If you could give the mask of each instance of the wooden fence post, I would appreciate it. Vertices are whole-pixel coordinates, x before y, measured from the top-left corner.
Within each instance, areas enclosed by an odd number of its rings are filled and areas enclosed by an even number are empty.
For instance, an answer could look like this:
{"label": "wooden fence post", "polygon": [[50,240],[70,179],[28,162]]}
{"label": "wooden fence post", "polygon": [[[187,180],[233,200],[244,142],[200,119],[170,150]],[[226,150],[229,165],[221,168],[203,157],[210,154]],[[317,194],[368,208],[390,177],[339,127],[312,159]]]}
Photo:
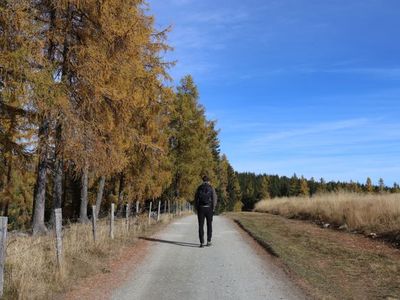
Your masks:
{"label": "wooden fence post", "polygon": [[160,219],[160,213],[161,205],[161,201],[159,201],[158,204],[157,221],[158,223]]}
{"label": "wooden fence post", "polygon": [[54,210],[55,218],[55,224],[56,242],[56,246],[57,262],[59,267],[61,267],[63,262],[62,243],[62,209],[60,208]]}
{"label": "wooden fence post", "polygon": [[126,207],[126,228],[128,232],[129,230],[130,224],[129,220],[130,214],[130,204],[127,204]]}
{"label": "wooden fence post", "polygon": [[93,205],[92,208],[92,225],[93,239],[96,244],[97,238],[96,234],[97,228],[96,228],[97,226],[97,221],[96,223],[97,218],[97,214],[96,205]]}
{"label": "wooden fence post", "polygon": [[110,223],[110,235],[111,239],[114,239],[114,215],[115,205],[113,202],[111,205]]}
{"label": "wooden fence post", "polygon": [[7,242],[6,244],[7,234],[7,230],[8,218],[6,217],[0,217],[0,297],[3,297],[4,281],[4,272],[5,262],[6,248]]}
{"label": "wooden fence post", "polygon": [[151,218],[152,206],[152,202],[150,202],[149,213],[148,218],[148,222],[150,226],[151,223]]}

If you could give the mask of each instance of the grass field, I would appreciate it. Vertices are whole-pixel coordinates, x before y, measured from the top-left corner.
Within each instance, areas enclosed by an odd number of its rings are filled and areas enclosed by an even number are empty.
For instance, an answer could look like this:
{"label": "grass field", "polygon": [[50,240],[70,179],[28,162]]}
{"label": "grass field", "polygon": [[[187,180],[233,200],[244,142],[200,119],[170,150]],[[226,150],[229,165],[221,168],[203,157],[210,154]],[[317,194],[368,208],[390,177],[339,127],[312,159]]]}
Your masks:
{"label": "grass field", "polygon": [[349,193],[334,193],[321,195],[310,198],[289,198],[266,200],[260,202],[256,204],[255,211],[282,215],[289,218],[306,219],[317,221],[329,224],[333,227],[337,227],[341,226],[350,231],[355,231],[366,234],[372,233],[380,236],[390,238],[394,243],[397,238],[400,243],[400,194],[392,194],[372,195]]}
{"label": "grass field", "polygon": [[54,234],[40,237],[10,235],[8,242],[7,249],[5,272],[5,299],[54,299],[56,295],[75,285],[80,279],[99,272],[110,272],[107,267],[110,260],[119,256],[126,247],[132,245],[138,236],[144,234],[149,234],[170,220],[169,215],[164,215],[159,225],[149,225],[146,215],[136,219],[128,232],[124,218],[115,221],[115,237],[113,241],[109,237],[109,226],[106,220],[98,221],[97,240],[94,244],[91,225],[73,224],[66,227],[63,233],[63,240],[64,262],[61,272],[56,263]]}
{"label": "grass field", "polygon": [[305,290],[309,291],[310,295],[318,299],[400,299],[400,251],[381,242],[370,240],[359,235],[324,229],[312,224],[265,213],[233,213],[227,215],[238,222],[258,240],[269,246],[288,271]]}

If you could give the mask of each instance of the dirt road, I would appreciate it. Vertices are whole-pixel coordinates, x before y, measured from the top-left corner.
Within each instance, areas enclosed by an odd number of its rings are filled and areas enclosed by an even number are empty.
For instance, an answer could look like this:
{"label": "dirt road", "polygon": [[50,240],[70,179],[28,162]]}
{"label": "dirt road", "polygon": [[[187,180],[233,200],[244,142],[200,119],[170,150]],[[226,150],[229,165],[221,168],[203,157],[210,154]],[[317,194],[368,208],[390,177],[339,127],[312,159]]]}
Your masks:
{"label": "dirt road", "polygon": [[152,245],[146,258],[133,273],[125,285],[113,292],[112,299],[144,299],[148,300],[159,299],[287,299],[304,299],[305,297],[299,289],[295,287],[280,269],[259,256],[234,223],[223,217],[215,217],[213,243],[212,247],[198,248],[197,221],[196,216],[188,216],[174,222],[159,234],[150,239]]}

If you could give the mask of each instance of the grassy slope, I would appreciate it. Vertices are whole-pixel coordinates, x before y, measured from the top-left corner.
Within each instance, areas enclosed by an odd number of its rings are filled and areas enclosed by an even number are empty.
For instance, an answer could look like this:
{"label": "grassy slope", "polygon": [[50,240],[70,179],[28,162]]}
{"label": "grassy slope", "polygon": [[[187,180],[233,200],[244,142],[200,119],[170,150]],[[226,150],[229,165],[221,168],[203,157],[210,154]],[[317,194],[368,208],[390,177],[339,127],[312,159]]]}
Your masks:
{"label": "grassy slope", "polygon": [[400,194],[369,194],[347,193],[335,193],[316,195],[311,198],[297,197],[276,199],[260,201],[256,204],[255,211],[277,214],[290,218],[311,220],[329,224],[333,227],[338,227],[344,225],[351,231],[355,231],[366,234],[372,233],[395,244],[400,244]]}
{"label": "grassy slope", "polygon": [[400,251],[389,247],[379,242],[372,241],[360,236],[320,228],[312,224],[263,213],[231,213],[230,217],[238,221],[244,228],[252,233],[256,238],[266,242],[280,258],[287,268],[310,292],[314,297],[322,299],[379,299],[400,298]]}

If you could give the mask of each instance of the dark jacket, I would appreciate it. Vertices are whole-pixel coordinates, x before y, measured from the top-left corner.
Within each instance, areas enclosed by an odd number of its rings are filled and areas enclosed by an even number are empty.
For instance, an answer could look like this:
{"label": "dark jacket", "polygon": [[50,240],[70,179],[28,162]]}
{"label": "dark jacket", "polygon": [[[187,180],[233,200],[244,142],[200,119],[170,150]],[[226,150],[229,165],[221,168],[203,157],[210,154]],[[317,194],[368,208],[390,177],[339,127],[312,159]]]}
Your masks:
{"label": "dark jacket", "polygon": [[201,186],[205,184],[209,185],[211,187],[212,191],[212,196],[213,210],[215,210],[217,203],[217,195],[214,188],[212,187],[210,183],[206,182],[203,183],[203,184],[199,186],[196,192],[195,197],[195,207],[197,211],[199,207],[199,191]]}

